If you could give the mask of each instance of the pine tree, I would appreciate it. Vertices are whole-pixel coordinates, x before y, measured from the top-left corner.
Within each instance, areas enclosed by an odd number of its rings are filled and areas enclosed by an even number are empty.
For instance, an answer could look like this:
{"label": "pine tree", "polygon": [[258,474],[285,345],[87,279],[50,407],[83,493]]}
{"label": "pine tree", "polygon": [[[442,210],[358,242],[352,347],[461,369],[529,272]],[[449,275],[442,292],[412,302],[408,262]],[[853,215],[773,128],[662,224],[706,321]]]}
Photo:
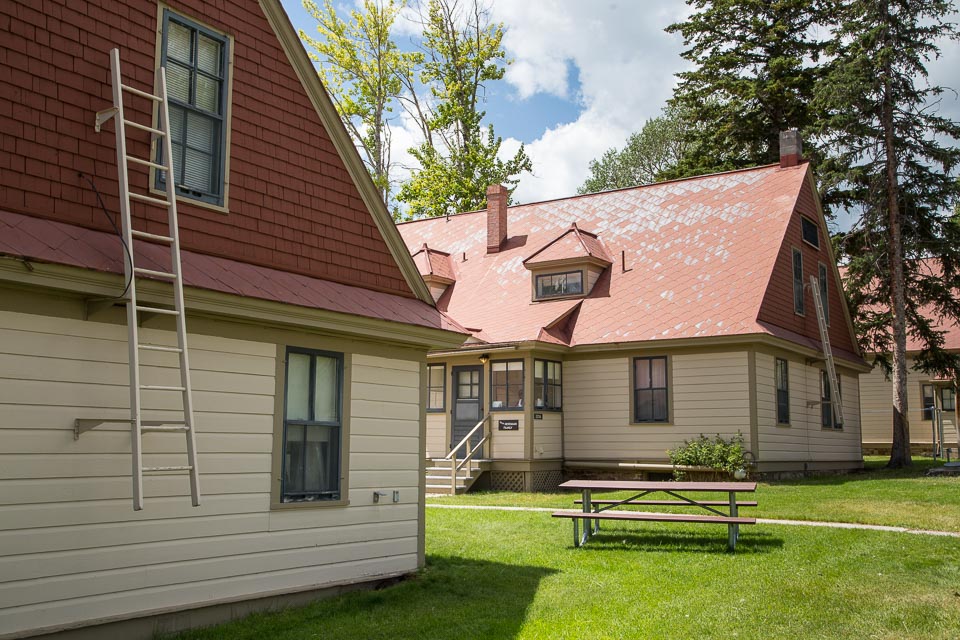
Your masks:
{"label": "pine tree", "polygon": [[623,149],[610,148],[599,158],[589,162],[590,175],[578,189],[578,193],[582,194],[652,183],[662,180],[676,169],[681,159],[687,155],[688,137],[684,135],[684,118],[673,108],[667,106],[658,117],[647,120],[641,130],[633,133],[629,136]]}
{"label": "pine tree", "polygon": [[503,139],[496,135],[492,124],[481,126],[486,112],[481,109],[485,84],[503,78],[508,61],[502,43],[504,28],[502,23],[493,23],[487,10],[476,0],[428,0],[425,13],[421,6],[421,24],[423,31],[420,66],[404,79],[407,89],[403,103],[409,115],[418,125],[424,138],[422,145],[409,150],[420,166],[413,170],[409,181],[402,185],[397,199],[408,204],[410,215],[429,217],[478,209],[485,205],[487,186],[502,183],[512,189],[517,185],[520,174],[531,171],[532,164],[522,145],[511,159],[504,161],[498,156]]}
{"label": "pine tree", "polygon": [[669,177],[680,177],[778,162],[779,132],[791,128],[805,129],[817,120],[810,110],[810,102],[819,73],[818,59],[824,45],[815,38],[816,28],[829,17],[828,0],[686,0],[695,10],[686,21],[669,26],[666,31],[681,34],[687,48],[681,55],[695,65],[693,69],[678,74],[680,81],[670,102],[687,116],[688,134],[692,139],[686,155]]}
{"label": "pine tree", "polygon": [[960,225],[950,215],[960,191],[954,172],[960,161],[960,149],[942,141],[960,139],[960,124],[936,115],[931,106],[944,89],[926,84],[926,62],[938,56],[937,39],[958,37],[955,26],[945,20],[954,10],[951,2],[940,0],[856,0],[845,4],[828,51],[833,57],[828,74],[817,90],[816,107],[825,110],[820,141],[834,152],[822,168],[837,186],[838,200],[856,209],[861,217],[840,245],[849,262],[847,285],[864,349],[883,354],[879,361],[892,373],[893,443],[889,467],[911,465],[909,426],[907,420],[907,332],[926,345],[914,363],[918,368],[956,377],[960,370],[960,357],[942,351],[943,337],[935,325],[960,319],[960,302],[956,294],[960,280]]}

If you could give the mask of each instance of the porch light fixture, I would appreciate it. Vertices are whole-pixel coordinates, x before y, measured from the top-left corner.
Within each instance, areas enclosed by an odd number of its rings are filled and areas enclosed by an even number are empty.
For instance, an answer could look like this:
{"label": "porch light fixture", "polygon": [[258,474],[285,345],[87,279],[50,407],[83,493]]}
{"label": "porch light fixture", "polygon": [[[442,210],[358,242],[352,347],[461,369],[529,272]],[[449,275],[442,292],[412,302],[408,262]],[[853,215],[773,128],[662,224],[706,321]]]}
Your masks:
{"label": "porch light fixture", "polygon": [[489,354],[482,354],[479,358],[480,363],[483,365],[488,364],[486,363],[490,360]]}

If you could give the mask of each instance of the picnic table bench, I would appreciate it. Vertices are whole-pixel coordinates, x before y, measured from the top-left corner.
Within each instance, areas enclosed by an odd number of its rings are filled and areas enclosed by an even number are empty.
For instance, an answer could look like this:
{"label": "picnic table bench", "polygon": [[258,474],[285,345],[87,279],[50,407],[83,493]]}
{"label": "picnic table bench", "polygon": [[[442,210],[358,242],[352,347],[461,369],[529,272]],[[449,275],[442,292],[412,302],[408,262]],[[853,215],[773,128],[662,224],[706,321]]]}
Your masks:
{"label": "picnic table bench", "polygon": [[[571,480],[560,484],[561,488],[575,489],[582,491],[582,498],[574,502],[581,505],[581,510],[564,510],[553,512],[552,517],[572,519],[574,531],[574,545],[578,547],[587,542],[591,534],[599,531],[601,520],[646,521],[725,524],[728,528],[728,549],[734,551],[739,534],[739,526],[743,524],[755,524],[755,518],[741,517],[738,512],[739,507],[756,506],[757,501],[737,501],[737,494],[743,492],[756,492],[756,482],[680,482]],[[613,511],[619,507],[631,505],[690,506],[706,510],[707,514],[658,513],[635,511]],[[625,491],[636,492],[625,499],[592,499],[592,491]],[[705,500],[692,498],[683,494],[692,492],[728,493],[728,500]],[[648,499],[649,494],[665,493],[673,499]],[[726,513],[716,507],[729,507]],[[581,520],[583,525],[582,536],[579,530]]]}

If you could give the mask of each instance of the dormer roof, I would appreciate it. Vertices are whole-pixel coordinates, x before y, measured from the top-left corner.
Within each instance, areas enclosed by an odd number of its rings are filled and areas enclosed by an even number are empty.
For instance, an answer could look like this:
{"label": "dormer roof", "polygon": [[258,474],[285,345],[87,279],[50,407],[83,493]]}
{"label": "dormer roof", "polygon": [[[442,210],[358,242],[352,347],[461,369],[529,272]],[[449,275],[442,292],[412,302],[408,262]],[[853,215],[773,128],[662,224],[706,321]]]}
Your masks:
{"label": "dormer roof", "polygon": [[421,276],[425,279],[450,284],[456,281],[455,269],[449,253],[432,249],[425,243],[412,256]]}
{"label": "dormer roof", "polygon": [[602,267],[610,266],[612,261],[602,243],[596,234],[580,229],[574,221],[570,227],[523,261],[524,265],[529,269],[572,263],[592,263]]}

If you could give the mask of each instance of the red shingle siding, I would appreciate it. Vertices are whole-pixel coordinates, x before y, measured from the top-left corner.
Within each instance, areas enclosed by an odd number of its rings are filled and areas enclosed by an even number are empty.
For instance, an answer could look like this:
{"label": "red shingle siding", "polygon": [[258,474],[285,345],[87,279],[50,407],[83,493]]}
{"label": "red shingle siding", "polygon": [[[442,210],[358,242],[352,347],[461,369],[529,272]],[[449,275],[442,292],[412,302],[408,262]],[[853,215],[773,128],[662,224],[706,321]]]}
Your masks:
{"label": "red shingle siding", "polygon": [[[228,213],[179,203],[182,246],[187,249],[381,291],[412,297],[411,291],[264,15],[256,2],[169,3],[173,10],[234,37],[233,54]],[[119,212],[113,123],[98,135],[93,130],[94,113],[111,105],[109,50],[119,45],[124,83],[146,90],[153,90],[157,37],[157,4],[146,0],[73,2],[47,0],[8,3],[0,17],[0,112],[4,133],[0,147],[0,208],[102,230],[110,229],[88,185],[76,173],[80,171],[94,179],[111,214]],[[135,203],[136,226],[148,231],[161,231],[166,211]],[[124,101],[128,119],[149,123],[151,104],[127,94]],[[127,148],[130,155],[148,156],[146,139],[130,134]],[[131,188],[145,193],[148,175],[134,166],[130,171]]]}
{"label": "red shingle siding", "polygon": [[808,285],[811,274],[818,277],[819,263],[826,264],[830,278],[828,288],[831,345],[854,353],[853,339],[843,315],[841,293],[828,254],[826,245],[829,241],[827,230],[820,226],[820,251],[801,239],[801,214],[816,222],[819,217],[813,195],[813,186],[808,176],[801,189],[771,276],[758,316],[758,320],[779,326],[816,340],[820,339],[813,299],[809,286],[805,288],[805,316],[794,314],[792,248],[800,248],[803,259],[803,281]]}

